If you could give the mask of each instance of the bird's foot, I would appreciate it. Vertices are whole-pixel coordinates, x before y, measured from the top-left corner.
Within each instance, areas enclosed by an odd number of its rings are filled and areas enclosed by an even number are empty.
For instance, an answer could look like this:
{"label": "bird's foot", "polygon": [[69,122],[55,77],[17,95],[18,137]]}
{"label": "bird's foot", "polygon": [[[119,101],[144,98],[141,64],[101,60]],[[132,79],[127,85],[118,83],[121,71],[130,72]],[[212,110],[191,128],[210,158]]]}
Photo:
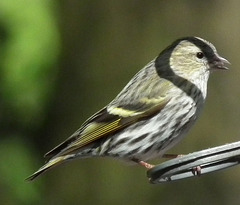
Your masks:
{"label": "bird's foot", "polygon": [[192,167],[192,172],[194,176],[201,176],[201,166],[197,166],[193,168]]}
{"label": "bird's foot", "polygon": [[[165,154],[161,157],[171,159],[182,157],[185,155],[183,154]],[[201,166],[197,166],[192,168],[192,172],[194,176],[201,176]]]}

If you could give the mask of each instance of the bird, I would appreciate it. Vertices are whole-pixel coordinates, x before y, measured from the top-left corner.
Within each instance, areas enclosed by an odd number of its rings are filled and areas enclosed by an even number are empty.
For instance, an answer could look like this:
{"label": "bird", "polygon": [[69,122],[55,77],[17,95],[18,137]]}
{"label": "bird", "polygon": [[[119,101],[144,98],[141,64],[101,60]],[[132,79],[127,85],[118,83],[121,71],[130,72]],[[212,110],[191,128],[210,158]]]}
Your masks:
{"label": "bird", "polygon": [[187,133],[198,118],[205,102],[207,94],[207,85],[210,73],[217,70],[228,70],[225,64],[230,64],[229,61],[219,55],[213,44],[199,37],[191,36],[177,39],[144,67],[133,77],[116,97],[107,105],[84,122],[76,132],[60,144],[44,155],[49,158],[48,162],[25,180],[31,181],[51,168],[61,164],[78,158],[99,157],[109,157],[121,159],[141,165],[148,169],[152,168],[154,165],[148,163],[147,161],[157,158],[163,157],[166,152],[180,141]]}

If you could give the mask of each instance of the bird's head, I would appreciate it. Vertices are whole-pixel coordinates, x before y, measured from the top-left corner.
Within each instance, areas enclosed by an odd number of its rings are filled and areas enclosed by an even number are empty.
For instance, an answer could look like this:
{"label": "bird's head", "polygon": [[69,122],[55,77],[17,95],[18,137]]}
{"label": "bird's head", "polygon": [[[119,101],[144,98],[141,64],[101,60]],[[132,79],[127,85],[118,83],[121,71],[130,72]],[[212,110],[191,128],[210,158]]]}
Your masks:
{"label": "bird's head", "polygon": [[212,44],[205,40],[198,37],[185,37],[187,38],[180,39],[173,44],[173,49],[169,61],[170,66],[174,72],[188,79],[192,77],[197,77],[197,75],[201,75],[210,71],[217,70],[225,70],[229,69],[224,65],[229,62],[218,54],[216,49]]}
{"label": "bird's head", "polygon": [[[209,72],[215,70],[225,70],[229,69],[224,65],[230,63],[218,54],[216,48],[209,42],[205,40],[198,37],[186,37],[177,40],[174,42],[161,53],[160,54],[156,61],[156,67],[162,70],[157,72],[159,73],[169,75],[175,74],[184,78],[188,80],[192,80],[205,75],[208,79]],[[159,67],[159,63],[162,64]]]}

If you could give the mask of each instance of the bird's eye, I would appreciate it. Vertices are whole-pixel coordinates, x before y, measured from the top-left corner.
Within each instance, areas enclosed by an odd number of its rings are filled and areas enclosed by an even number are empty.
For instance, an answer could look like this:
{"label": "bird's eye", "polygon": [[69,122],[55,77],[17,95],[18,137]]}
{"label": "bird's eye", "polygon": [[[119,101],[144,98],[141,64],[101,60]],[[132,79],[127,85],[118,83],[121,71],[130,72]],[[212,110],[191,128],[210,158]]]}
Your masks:
{"label": "bird's eye", "polygon": [[199,52],[196,54],[197,58],[202,59],[204,56],[205,55],[201,52]]}

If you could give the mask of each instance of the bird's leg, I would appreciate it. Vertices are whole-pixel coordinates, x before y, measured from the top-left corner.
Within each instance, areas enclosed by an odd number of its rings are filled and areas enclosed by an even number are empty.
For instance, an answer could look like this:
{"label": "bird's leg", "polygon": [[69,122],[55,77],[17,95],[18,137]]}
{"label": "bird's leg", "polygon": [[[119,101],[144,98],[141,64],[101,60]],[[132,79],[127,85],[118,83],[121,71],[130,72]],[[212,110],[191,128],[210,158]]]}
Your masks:
{"label": "bird's leg", "polygon": [[147,169],[150,169],[154,167],[156,165],[153,165],[143,161],[139,161],[138,163],[143,166]]}
{"label": "bird's leg", "polygon": [[136,160],[135,158],[131,160],[133,161],[146,168],[146,169],[150,169],[154,167],[155,165],[150,164],[144,161],[137,159]]}

